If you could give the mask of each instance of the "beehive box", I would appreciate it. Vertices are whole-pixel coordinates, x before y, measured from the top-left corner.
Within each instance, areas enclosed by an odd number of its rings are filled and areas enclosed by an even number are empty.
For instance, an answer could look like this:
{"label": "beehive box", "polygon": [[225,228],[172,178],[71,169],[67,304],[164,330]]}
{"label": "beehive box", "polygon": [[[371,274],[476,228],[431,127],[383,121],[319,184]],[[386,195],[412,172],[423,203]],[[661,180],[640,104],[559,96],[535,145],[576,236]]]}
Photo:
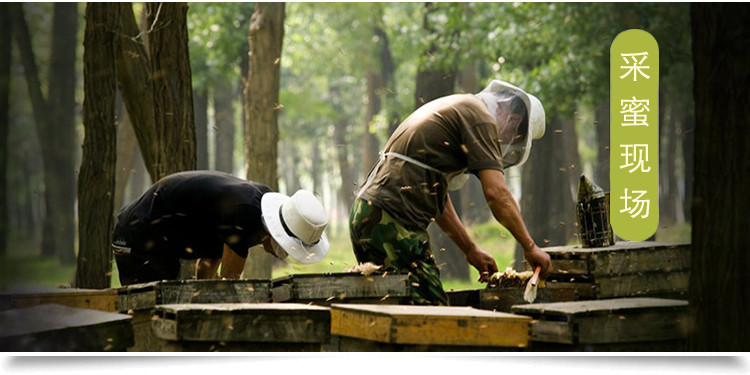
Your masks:
{"label": "beehive box", "polygon": [[123,351],[133,344],[133,333],[130,323],[131,317],[127,315],[53,304],[43,304],[43,305],[0,311],[0,350],[18,352],[85,351],[85,352],[102,351]]}
{"label": "beehive box", "polygon": [[328,308],[301,304],[287,303],[281,304],[261,303],[255,304],[243,303],[239,304],[177,304],[157,306],[154,311],[155,315],[152,325],[154,333],[162,342],[161,351],[320,351],[322,345],[330,341],[330,314]]}
{"label": "beehive box", "polygon": [[216,280],[185,280],[163,281],[141,284],[130,285],[117,289],[119,311],[149,309],[160,304],[209,303],[246,303],[271,302],[271,280],[221,279]]}
{"label": "beehive box", "polygon": [[133,325],[135,337],[135,345],[129,350],[134,351],[152,351],[159,350],[161,343],[153,334],[151,325],[152,317],[152,309],[156,306],[162,304],[215,303],[258,303],[271,301],[271,285],[270,280],[186,280],[164,281],[130,285],[117,289],[118,305],[118,310],[133,315]]}
{"label": "beehive box", "polygon": [[31,307],[46,304],[56,304],[65,306],[92,309],[111,312],[118,311],[117,306],[118,299],[116,289],[88,289],[66,288],[27,288],[11,291],[7,291],[0,295],[0,310],[4,310],[27,307]]}
{"label": "beehive box", "polygon": [[619,297],[633,297],[642,296],[676,298],[685,298],[689,282],[690,258],[690,245],[652,242],[626,242],[617,242],[614,246],[599,248],[583,248],[577,246],[552,247],[543,249],[551,256],[554,268],[547,285],[557,283],[574,285],[578,294],[578,299],[603,299]]}
{"label": "beehive box", "polygon": [[468,307],[385,305],[333,304],[331,308],[331,333],[338,342],[338,351],[419,351],[502,350],[518,350],[527,346],[530,339],[530,318],[518,315],[480,310]]}
{"label": "beehive box", "polygon": [[[585,283],[555,282],[547,282],[544,288],[538,288],[535,303],[572,301],[585,300],[594,298],[594,288],[591,284]],[[522,298],[526,287],[507,287],[503,288],[488,288],[479,291],[478,303],[477,307],[481,309],[505,312],[511,312],[511,308],[515,305],[524,304],[528,303]]]}
{"label": "beehive box", "polygon": [[531,330],[533,345],[535,349],[595,351],[602,350],[653,351],[683,350],[687,326],[687,301],[651,298],[621,298],[603,300],[517,305],[512,308],[513,313],[530,316],[534,319]]}
{"label": "beehive box", "polygon": [[[489,288],[454,291],[447,291],[448,299],[451,306],[465,306],[494,311],[505,312],[510,312],[513,305],[528,303],[522,299],[526,287],[498,287],[494,288]],[[593,285],[585,283],[547,283],[546,288],[538,288],[535,302],[550,302],[573,301],[591,299],[595,297]]]}
{"label": "beehive box", "polygon": [[409,299],[408,279],[406,274],[374,274],[366,276],[356,273],[323,273],[321,274],[296,274],[274,279],[272,283],[273,302],[287,302],[312,303],[326,306],[335,303],[363,303],[396,304]]}

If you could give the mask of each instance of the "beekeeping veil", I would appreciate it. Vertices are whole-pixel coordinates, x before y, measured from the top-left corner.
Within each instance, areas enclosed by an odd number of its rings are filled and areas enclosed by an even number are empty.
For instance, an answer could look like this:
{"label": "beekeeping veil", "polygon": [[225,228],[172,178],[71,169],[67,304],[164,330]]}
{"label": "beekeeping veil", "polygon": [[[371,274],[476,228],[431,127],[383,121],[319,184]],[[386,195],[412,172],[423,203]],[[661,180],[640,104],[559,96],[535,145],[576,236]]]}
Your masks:
{"label": "beekeeping veil", "polygon": [[499,128],[503,168],[520,165],[526,161],[530,152],[532,139],[539,139],[545,134],[545,114],[541,102],[534,96],[527,93],[521,89],[504,81],[493,80],[487,87],[475,96],[483,100],[490,112],[494,115]]}

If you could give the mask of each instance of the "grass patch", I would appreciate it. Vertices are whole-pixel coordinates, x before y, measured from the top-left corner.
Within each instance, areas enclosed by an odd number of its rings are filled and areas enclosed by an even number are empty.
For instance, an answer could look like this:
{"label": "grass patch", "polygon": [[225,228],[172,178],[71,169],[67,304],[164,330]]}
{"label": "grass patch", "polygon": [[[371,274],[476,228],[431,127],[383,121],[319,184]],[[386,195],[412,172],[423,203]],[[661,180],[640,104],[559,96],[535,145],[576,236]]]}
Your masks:
{"label": "grass patch", "polygon": [[691,230],[692,228],[690,223],[683,222],[669,226],[660,226],[657,230],[655,237],[657,242],[680,243],[691,243]]}
{"label": "grass patch", "polygon": [[19,288],[46,287],[56,287],[62,284],[70,284],[73,280],[75,269],[75,265],[64,266],[56,258],[46,258],[39,255],[29,255],[31,256],[9,257],[4,258],[0,265],[0,290],[5,290]]}

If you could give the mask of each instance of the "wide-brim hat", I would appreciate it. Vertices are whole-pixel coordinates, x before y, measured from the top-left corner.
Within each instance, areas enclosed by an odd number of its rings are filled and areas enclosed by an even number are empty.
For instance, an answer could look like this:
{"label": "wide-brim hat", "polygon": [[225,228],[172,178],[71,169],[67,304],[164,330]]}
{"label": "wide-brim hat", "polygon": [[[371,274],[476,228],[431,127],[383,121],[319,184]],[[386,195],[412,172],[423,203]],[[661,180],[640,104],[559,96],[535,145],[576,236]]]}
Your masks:
{"label": "wide-brim hat", "polygon": [[263,221],[267,231],[286,253],[295,261],[306,264],[316,262],[324,258],[329,250],[329,243],[325,231],[328,221],[326,213],[321,203],[311,192],[304,190],[299,190],[290,197],[280,193],[270,192],[263,195],[261,199],[261,206]]}

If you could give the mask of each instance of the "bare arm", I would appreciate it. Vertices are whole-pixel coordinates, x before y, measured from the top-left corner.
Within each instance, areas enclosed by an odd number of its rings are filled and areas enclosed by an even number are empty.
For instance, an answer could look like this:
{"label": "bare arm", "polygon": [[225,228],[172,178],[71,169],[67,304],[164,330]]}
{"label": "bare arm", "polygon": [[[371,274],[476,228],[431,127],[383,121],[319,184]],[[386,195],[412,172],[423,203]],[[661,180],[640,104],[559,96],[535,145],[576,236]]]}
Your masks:
{"label": "bare arm", "polygon": [[221,273],[220,277],[228,279],[238,279],[243,271],[246,259],[239,256],[224,243],[223,252],[223,256],[221,262]]}
{"label": "bare arm", "polygon": [[479,177],[482,183],[483,191],[489,207],[497,221],[502,225],[507,228],[524,249],[524,256],[533,268],[537,266],[541,266],[541,274],[542,278],[546,278],[552,270],[552,265],[549,255],[541,250],[535,243],[528,231],[523,220],[518,207],[512,195],[505,182],[504,175],[500,171],[492,169],[479,170]]}
{"label": "bare arm", "polygon": [[456,244],[462,251],[467,261],[479,271],[480,275],[479,281],[487,281],[490,275],[498,271],[495,260],[488,254],[478,248],[475,242],[471,239],[459,218],[449,196],[448,195],[446,207],[442,215],[435,220],[440,227]]}
{"label": "bare arm", "polygon": [[216,278],[217,269],[222,259],[202,258],[197,262],[196,274],[196,278],[200,280],[205,279],[212,279]]}

